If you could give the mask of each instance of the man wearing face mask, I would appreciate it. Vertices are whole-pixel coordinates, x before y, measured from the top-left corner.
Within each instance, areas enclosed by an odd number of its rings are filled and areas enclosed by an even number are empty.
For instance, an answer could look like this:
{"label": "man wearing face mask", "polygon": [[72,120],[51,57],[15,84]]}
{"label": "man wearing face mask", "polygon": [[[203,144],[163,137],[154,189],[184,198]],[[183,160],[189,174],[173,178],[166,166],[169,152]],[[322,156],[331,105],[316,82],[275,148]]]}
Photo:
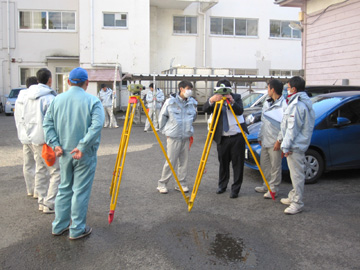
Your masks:
{"label": "man wearing face mask", "polygon": [[[226,191],[230,176],[230,169],[229,171],[230,161],[232,164],[234,181],[231,187],[231,191],[230,198],[237,198],[242,184],[245,153],[245,141],[237,124],[236,120],[228,106],[227,102],[224,102],[223,108],[220,111],[220,115],[213,139],[217,144],[218,159],[220,164],[217,194],[221,194]],[[231,84],[228,80],[225,79],[218,81],[216,91],[221,93],[216,93],[203,105],[203,112],[212,113],[215,107],[215,103],[221,100],[223,96],[227,98],[233,109],[244,132],[248,132],[243,116],[243,106],[240,94],[231,94]]]}
{"label": "man wearing face mask", "polygon": [[[146,95],[146,99],[148,106],[149,109],[148,113],[151,120],[156,130],[158,130],[158,125],[159,127],[158,120],[158,115],[164,100],[164,95],[161,89],[159,88],[154,89],[153,83],[152,82],[149,86],[150,90],[148,91]],[[146,123],[145,125],[144,132],[151,130],[150,123],[148,119],[146,119]]]}
{"label": "man wearing face mask", "polygon": [[[182,188],[185,193],[189,192],[186,180],[188,163],[189,143],[194,131],[192,124],[195,120],[197,115],[197,101],[192,97],[192,90],[193,86],[191,82],[187,81],[181,81],[178,86],[179,92],[175,95],[171,95],[169,99],[166,100],[159,114],[159,128],[161,132],[167,136],[167,155],[174,169],[178,168],[177,175]],[[167,161],[166,161],[163,168],[161,178],[158,182],[157,190],[161,193],[164,194],[168,193],[167,184],[172,176],[172,172]],[[175,186],[175,190],[180,190],[178,186]]]}

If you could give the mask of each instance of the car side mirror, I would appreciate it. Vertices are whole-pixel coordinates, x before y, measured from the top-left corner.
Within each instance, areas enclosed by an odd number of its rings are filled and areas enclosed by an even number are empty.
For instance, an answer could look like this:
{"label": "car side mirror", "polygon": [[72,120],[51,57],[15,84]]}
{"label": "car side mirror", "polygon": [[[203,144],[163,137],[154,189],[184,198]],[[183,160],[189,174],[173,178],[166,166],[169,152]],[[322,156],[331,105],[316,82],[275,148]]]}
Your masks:
{"label": "car side mirror", "polygon": [[350,124],[351,122],[348,118],[344,117],[338,117],[337,120],[337,124],[334,126],[339,127],[344,126]]}

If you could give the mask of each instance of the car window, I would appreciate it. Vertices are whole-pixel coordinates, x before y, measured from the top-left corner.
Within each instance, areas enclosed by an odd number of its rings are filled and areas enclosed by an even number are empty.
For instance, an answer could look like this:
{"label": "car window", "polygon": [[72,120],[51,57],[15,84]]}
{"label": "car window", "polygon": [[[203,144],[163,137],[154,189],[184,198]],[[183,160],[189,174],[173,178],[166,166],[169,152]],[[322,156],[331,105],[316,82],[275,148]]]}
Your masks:
{"label": "car window", "polygon": [[327,112],[329,109],[330,108],[341,102],[344,98],[345,97],[327,97],[317,96],[312,98],[311,99],[311,100],[313,104],[313,108],[315,112],[315,117],[317,118]]}
{"label": "car window", "polygon": [[9,98],[17,98],[19,94],[20,90],[21,89],[15,89],[11,90],[11,91],[9,95]]}
{"label": "car window", "polygon": [[268,99],[268,95],[266,94],[267,95],[262,97],[258,100],[260,100],[256,105],[256,106],[261,107],[263,106],[264,102]]}
{"label": "car window", "polygon": [[350,125],[356,124],[360,124],[360,100],[356,100],[345,104],[338,109],[329,115],[329,120],[331,124],[336,124],[337,122],[337,118],[340,117],[344,117],[350,120]]}
{"label": "car window", "polygon": [[242,97],[243,107],[246,108],[247,108],[251,106],[256,101],[265,94],[259,93],[250,93],[250,94],[246,96],[243,99]]}

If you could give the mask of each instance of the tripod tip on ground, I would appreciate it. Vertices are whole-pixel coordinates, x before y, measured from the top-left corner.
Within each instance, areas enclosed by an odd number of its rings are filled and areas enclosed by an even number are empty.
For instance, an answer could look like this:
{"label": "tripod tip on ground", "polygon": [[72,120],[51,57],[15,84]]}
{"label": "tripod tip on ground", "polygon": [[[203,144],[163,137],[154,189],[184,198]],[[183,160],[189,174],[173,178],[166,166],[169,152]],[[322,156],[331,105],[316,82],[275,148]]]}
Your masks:
{"label": "tripod tip on ground", "polygon": [[188,212],[190,212],[191,211],[193,206],[193,202],[188,202]]}
{"label": "tripod tip on ground", "polygon": [[111,224],[113,220],[114,216],[114,210],[110,210],[109,214],[108,219],[109,224]]}

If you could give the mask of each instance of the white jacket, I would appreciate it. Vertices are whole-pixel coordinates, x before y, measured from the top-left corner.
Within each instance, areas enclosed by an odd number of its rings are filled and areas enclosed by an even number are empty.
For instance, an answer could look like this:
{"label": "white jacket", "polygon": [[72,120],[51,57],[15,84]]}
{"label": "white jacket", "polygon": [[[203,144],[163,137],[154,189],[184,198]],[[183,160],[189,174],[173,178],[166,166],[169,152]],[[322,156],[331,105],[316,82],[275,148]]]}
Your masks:
{"label": "white jacket", "polygon": [[261,126],[258,138],[261,142],[263,147],[268,148],[272,148],[281,135],[278,134],[282,133],[280,129],[281,121],[282,120],[278,121],[266,115],[270,112],[277,114],[281,118],[285,111],[287,107],[286,99],[282,95],[278,100],[274,101],[271,99],[266,100],[263,106],[262,113],[261,122]]}
{"label": "white jacket", "polygon": [[24,104],[28,90],[27,89],[25,90],[21,90],[15,103],[15,109],[14,114],[15,122],[17,130],[17,134],[19,139],[22,144],[30,144],[31,142],[27,134],[26,129],[24,118]]}
{"label": "white jacket", "polygon": [[[164,101],[164,95],[161,89],[159,88],[157,88],[156,91],[156,109],[161,109],[162,105],[162,104]],[[154,102],[154,98],[153,91],[149,90],[146,95],[146,99],[148,108],[153,108]]]}
{"label": "white jacket", "polygon": [[287,108],[284,113],[283,119],[281,125],[281,132],[280,134],[283,140],[281,146],[281,148],[284,153],[291,152],[306,152],[310,144],[311,139],[314,127],[315,119],[315,113],[312,107],[312,103],[306,92],[299,92],[290,97]]}
{"label": "white jacket", "polygon": [[32,85],[27,91],[25,98],[23,116],[25,124],[26,133],[31,143],[35,145],[41,145],[45,143],[44,139],[43,120],[47,110],[56,95],[55,91],[46,85],[40,83],[37,85]]}
{"label": "white jacket", "polygon": [[[104,108],[105,107],[112,107],[113,105],[113,90],[109,88],[107,88],[107,91],[105,91],[102,89],[100,90],[98,94],[98,98],[99,98]],[[116,95],[114,95],[114,98],[116,98]]]}

